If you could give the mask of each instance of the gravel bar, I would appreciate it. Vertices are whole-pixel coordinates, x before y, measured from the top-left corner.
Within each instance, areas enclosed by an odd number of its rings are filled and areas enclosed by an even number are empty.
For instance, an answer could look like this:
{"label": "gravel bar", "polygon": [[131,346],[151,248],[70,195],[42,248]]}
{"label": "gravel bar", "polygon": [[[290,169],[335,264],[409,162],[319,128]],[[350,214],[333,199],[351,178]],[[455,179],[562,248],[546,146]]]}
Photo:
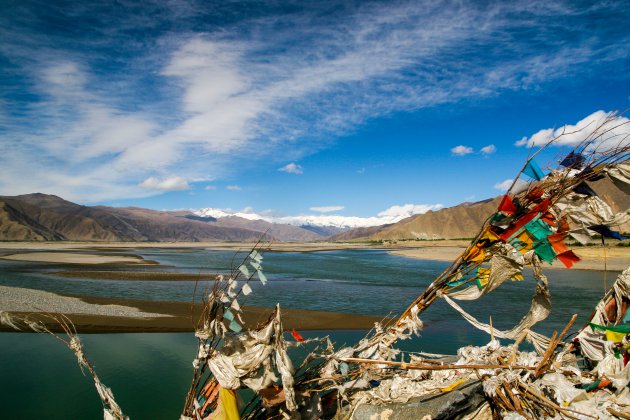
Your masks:
{"label": "gravel bar", "polygon": [[62,296],[49,292],[38,290],[4,286],[0,286],[0,311],[15,312],[41,312],[71,314],[79,314],[118,317],[148,318],[161,317],[169,317],[172,315],[142,312],[137,308],[112,304],[102,305],[87,303],[78,298]]}

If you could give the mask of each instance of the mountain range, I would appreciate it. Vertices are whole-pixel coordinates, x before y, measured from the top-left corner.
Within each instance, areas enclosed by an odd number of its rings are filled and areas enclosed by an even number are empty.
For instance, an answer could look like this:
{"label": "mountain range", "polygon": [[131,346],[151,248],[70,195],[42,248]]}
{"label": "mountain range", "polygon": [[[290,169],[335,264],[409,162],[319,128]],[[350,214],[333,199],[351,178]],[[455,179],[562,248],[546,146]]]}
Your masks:
{"label": "mountain range", "polygon": [[[35,193],[18,196],[0,196],[0,241],[105,241],[160,242],[249,241],[256,241],[262,238],[273,241],[297,241],[302,242],[323,240],[348,241],[455,238],[469,238],[475,235],[488,216],[495,212],[501,197],[471,203],[463,203],[453,207],[427,211],[392,223],[354,228],[341,225],[301,225],[274,223],[247,215],[243,217],[204,210],[196,211],[162,211],[133,207],[82,206],[53,195]],[[616,212],[625,211],[630,208],[630,196],[617,189],[609,180],[603,179],[590,185]],[[622,226],[621,230],[630,232],[630,226]]]}

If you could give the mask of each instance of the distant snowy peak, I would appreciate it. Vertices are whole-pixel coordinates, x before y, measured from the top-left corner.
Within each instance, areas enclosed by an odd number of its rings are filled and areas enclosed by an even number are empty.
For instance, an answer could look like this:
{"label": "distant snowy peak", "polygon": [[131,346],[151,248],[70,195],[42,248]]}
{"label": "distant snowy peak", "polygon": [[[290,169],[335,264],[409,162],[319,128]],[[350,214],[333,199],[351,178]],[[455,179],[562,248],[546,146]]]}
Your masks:
{"label": "distant snowy peak", "polygon": [[228,209],[206,208],[192,212],[200,217],[207,217],[220,218],[234,216],[250,220],[261,220],[278,224],[287,224],[297,226],[333,227],[339,229],[349,229],[361,227],[368,227],[394,223],[411,216],[425,213],[431,210],[437,210],[444,207],[440,204],[407,204],[393,206],[381,212],[376,216],[372,217],[343,216],[337,215],[308,215],[286,216],[270,216],[258,214],[250,211],[240,212]]}

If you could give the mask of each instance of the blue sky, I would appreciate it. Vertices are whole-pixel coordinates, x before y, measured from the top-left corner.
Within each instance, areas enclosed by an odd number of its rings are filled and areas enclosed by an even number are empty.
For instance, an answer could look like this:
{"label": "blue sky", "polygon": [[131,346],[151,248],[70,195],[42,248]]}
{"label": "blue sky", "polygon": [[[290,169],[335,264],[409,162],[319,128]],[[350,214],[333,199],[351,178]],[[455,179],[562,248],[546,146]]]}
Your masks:
{"label": "blue sky", "polygon": [[[488,198],[501,193],[495,186],[517,173],[529,150],[514,144],[543,130],[580,122],[597,112],[624,111],[630,106],[630,7],[626,1],[400,2],[201,2],[175,0],[134,2],[4,2],[0,23],[0,166],[0,195],[46,192],[80,203],[170,209],[211,207],[289,215],[324,212],[350,216],[373,216],[395,205],[413,204],[420,210]],[[555,148],[540,158],[544,166],[561,150]]]}

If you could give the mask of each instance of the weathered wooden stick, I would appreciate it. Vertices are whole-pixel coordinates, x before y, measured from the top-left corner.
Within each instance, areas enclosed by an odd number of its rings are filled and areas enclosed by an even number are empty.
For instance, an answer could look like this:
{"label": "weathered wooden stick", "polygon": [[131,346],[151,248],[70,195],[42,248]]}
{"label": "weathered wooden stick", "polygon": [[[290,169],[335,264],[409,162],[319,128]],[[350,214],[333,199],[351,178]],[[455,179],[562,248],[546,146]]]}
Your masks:
{"label": "weathered wooden stick", "polygon": [[627,420],[630,420],[630,415],[626,414],[626,413],[615,410],[612,408],[607,408],[607,411],[613,415],[620,418]]}
{"label": "weathered wooden stick", "polygon": [[499,399],[502,403],[508,410],[509,411],[515,411],[515,409],[513,405],[501,391],[499,387],[497,387],[496,392],[495,390],[497,397],[498,395]]}
{"label": "weathered wooden stick", "polygon": [[379,364],[397,367],[403,369],[435,370],[471,369],[512,369],[535,370],[536,366],[525,366],[501,364],[486,364],[464,365],[444,364],[446,365],[435,365],[412,363],[399,362],[357,358],[340,358],[339,361],[351,363]]}
{"label": "weathered wooden stick", "polygon": [[534,396],[555,409],[564,413],[568,417],[574,419],[578,418],[569,413],[575,413],[580,415],[597,419],[597,417],[578,411],[562,407],[549,399],[532,388],[528,386],[521,382],[518,383],[525,391]]}
{"label": "weathered wooden stick", "polygon": [[506,381],[502,381],[502,384],[506,394],[508,398],[512,401],[515,408],[518,413],[525,417],[528,417],[524,412],[520,403],[520,401],[517,396],[513,393],[510,386]]}
{"label": "weathered wooden stick", "polygon": [[577,314],[574,314],[568,323],[562,331],[559,336],[555,331],[550,340],[550,343],[544,354],[542,359],[538,365],[535,371],[535,376],[540,376],[548,368],[551,363],[551,358],[555,352],[556,348],[567,333],[577,318]]}

